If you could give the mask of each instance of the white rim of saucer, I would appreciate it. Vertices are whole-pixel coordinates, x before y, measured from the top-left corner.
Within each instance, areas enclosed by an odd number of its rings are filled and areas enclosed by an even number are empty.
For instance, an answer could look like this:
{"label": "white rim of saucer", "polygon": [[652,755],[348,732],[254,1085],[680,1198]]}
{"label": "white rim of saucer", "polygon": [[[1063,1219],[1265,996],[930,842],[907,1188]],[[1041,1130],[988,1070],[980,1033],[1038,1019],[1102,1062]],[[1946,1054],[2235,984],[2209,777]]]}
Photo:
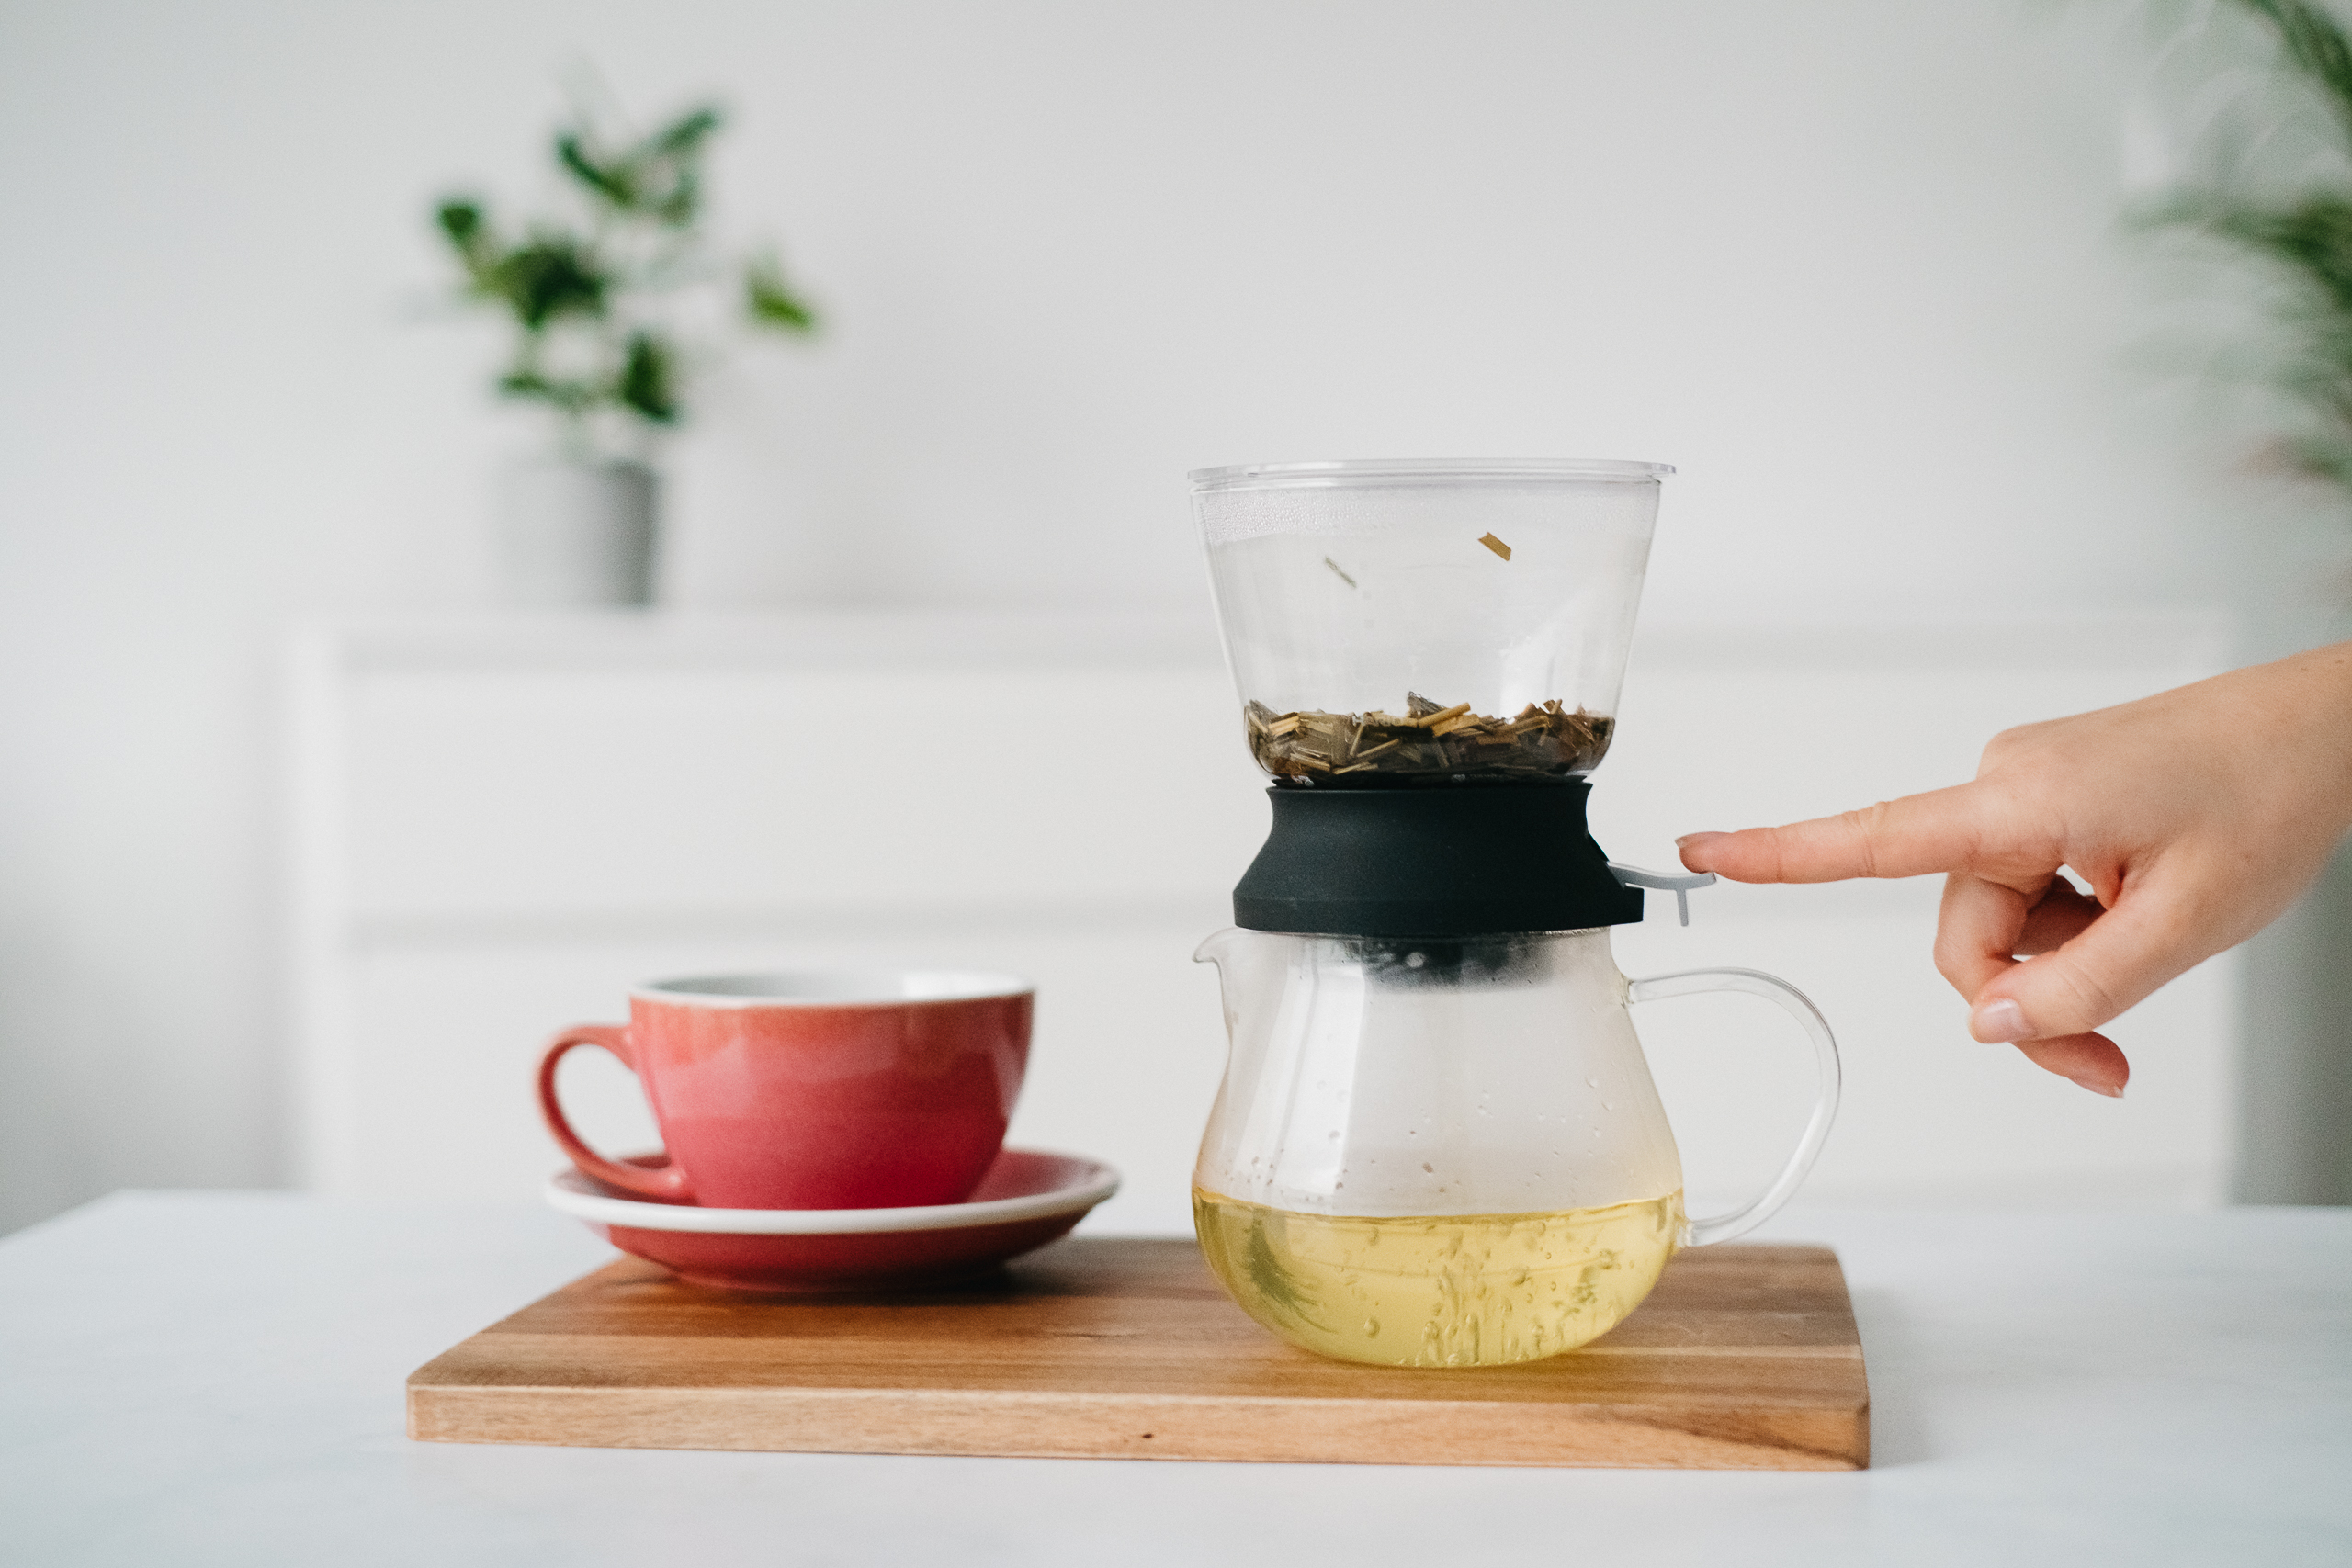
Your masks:
{"label": "white rim of saucer", "polygon": [[1120,1172],[1101,1160],[1057,1151],[1023,1149],[1008,1151],[1069,1160],[1091,1170],[1084,1180],[1046,1192],[979,1202],[896,1208],[822,1210],[713,1209],[616,1198],[582,1190],[591,1179],[568,1164],[552,1174],[542,1189],[545,1201],[558,1211],[589,1222],[638,1229],[707,1234],[764,1235],[838,1235],[970,1228],[1058,1215],[1091,1208],[1114,1195],[1120,1186]]}

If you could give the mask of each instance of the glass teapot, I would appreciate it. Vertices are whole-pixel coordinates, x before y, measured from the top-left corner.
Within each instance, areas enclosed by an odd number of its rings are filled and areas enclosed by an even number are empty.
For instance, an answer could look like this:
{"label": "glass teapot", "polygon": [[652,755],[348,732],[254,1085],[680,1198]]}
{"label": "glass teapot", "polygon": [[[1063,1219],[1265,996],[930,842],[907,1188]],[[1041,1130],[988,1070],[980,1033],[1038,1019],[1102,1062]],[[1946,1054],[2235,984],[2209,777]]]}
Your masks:
{"label": "glass teapot", "polygon": [[[1839,1090],[1838,1056],[1826,1021],[1800,991],[1773,976],[1741,968],[1704,969],[1630,981],[1616,969],[1606,928],[1447,939],[1356,938],[1227,929],[1209,938],[1194,956],[1217,964],[1232,1054],[1195,1166],[1195,1227],[1211,1268],[1242,1308],[1276,1335],[1330,1357],[1385,1365],[1467,1367],[1531,1360],[1573,1349],[1608,1331],[1638,1306],[1679,1247],[1736,1237],[1764,1221],[1802,1182],[1826,1138]],[[1811,1038],[1818,1068],[1817,1100],[1794,1152],[1759,1197],[1723,1216],[1686,1219],[1677,1148],[1628,1013],[1629,1005],[1710,991],[1748,992],[1781,1006]]]}
{"label": "glass teapot", "polygon": [[[1715,968],[1629,982],[1614,965],[1607,927],[1642,919],[1641,886],[1683,892],[1709,879],[1641,873],[1610,863],[1586,829],[1587,777],[1609,748],[1663,479],[1672,469],[1652,463],[1545,459],[1337,462],[1247,466],[1196,471],[1193,491],[1249,746],[1272,782],[1272,833],[1235,891],[1236,922],[1195,955],[1218,965],[1232,1055],[1194,1171],[1195,1225],[1213,1269],[1242,1306],[1272,1332],[1326,1355],[1378,1364],[1463,1367],[1527,1360],[1567,1351],[1608,1331],[1640,1303],[1679,1247],[1732,1237],[1764,1221],[1801,1182],[1825,1142],[1838,1096],[1838,1063],[1828,1026],[1799,991],[1756,971]],[[1693,1222],[1684,1214],[1679,1155],[1628,1014],[1632,1004],[1718,989],[1753,993],[1785,1008],[1814,1042],[1820,1086],[1809,1124],[1779,1177],[1745,1208]]]}

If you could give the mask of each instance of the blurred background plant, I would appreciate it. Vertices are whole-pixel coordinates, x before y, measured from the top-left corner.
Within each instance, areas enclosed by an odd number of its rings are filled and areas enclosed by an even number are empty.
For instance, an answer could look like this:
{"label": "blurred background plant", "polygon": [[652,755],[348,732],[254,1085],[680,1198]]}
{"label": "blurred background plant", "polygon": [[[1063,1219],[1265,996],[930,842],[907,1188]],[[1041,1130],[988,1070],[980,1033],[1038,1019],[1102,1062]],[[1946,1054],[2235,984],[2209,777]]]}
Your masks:
{"label": "blurred background plant", "polygon": [[805,337],[817,327],[816,313],[786,279],[772,250],[731,267],[719,263],[703,229],[706,152],[723,121],[717,107],[702,105],[633,141],[614,137],[583,107],[553,138],[554,159],[581,209],[571,221],[534,220],[518,232],[503,226],[478,196],[454,196],[440,201],[435,221],[462,269],[464,298],[510,314],[517,333],[511,358],[494,384],[501,396],[543,404],[559,415],[566,454],[584,458],[616,444],[636,444],[683,421],[694,347],[674,322],[684,297],[733,289],[741,321],[767,331]]}
{"label": "blurred background plant", "polygon": [[2258,118],[2237,125],[2217,113],[2209,119],[2205,174],[2167,191],[2143,209],[2141,219],[2154,227],[2193,231],[2258,264],[2272,288],[2267,298],[2272,340],[2251,366],[2300,411],[2299,427],[2273,443],[2269,455],[2352,497],[2352,43],[2330,12],[2305,0],[2228,0],[2231,6],[2255,19],[2290,81],[2290,102],[2264,91]]}

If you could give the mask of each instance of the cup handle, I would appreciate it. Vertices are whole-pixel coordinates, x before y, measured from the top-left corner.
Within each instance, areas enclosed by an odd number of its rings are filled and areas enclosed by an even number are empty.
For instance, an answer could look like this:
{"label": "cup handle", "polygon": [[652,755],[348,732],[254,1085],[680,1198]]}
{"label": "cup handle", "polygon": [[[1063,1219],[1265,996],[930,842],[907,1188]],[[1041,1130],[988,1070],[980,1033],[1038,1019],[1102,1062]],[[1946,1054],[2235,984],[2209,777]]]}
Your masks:
{"label": "cup handle", "polygon": [[608,1159],[587,1146],[571,1128],[559,1102],[556,1082],[557,1065],[569,1051],[581,1045],[594,1045],[608,1051],[634,1074],[638,1069],[625,1025],[582,1024],[560,1031],[547,1046],[537,1073],[537,1098],[543,1118],[556,1142],[581,1170],[609,1186],[650,1200],[671,1202],[692,1202],[684,1171],[663,1156],[661,1164],[647,1166],[627,1164]]}
{"label": "cup handle", "polygon": [[1754,1229],[1782,1206],[1812,1168],[1825,1143],[1837,1108],[1840,1087],[1840,1064],[1832,1032],[1822,1014],[1801,991],[1770,975],[1742,968],[1720,968],[1681,972],[1628,981],[1628,1004],[1713,992],[1732,991],[1759,996],[1777,1004],[1795,1020],[1814,1044],[1817,1078],[1816,1098],[1811,1116],[1794,1151],[1766,1190],[1749,1203],[1724,1214],[1689,1222],[1689,1244],[1695,1246],[1727,1240]]}

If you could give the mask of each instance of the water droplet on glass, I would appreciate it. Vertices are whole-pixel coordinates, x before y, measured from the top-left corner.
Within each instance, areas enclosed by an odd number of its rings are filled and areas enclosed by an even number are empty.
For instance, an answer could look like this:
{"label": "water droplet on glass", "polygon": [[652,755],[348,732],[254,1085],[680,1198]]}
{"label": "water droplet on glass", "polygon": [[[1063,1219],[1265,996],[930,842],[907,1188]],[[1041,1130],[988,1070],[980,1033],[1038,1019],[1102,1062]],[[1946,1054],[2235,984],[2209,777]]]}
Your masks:
{"label": "water droplet on glass", "polygon": [[1589,1076],[1585,1080],[1588,1087],[1593,1089],[1600,1088],[1599,1077]]}

